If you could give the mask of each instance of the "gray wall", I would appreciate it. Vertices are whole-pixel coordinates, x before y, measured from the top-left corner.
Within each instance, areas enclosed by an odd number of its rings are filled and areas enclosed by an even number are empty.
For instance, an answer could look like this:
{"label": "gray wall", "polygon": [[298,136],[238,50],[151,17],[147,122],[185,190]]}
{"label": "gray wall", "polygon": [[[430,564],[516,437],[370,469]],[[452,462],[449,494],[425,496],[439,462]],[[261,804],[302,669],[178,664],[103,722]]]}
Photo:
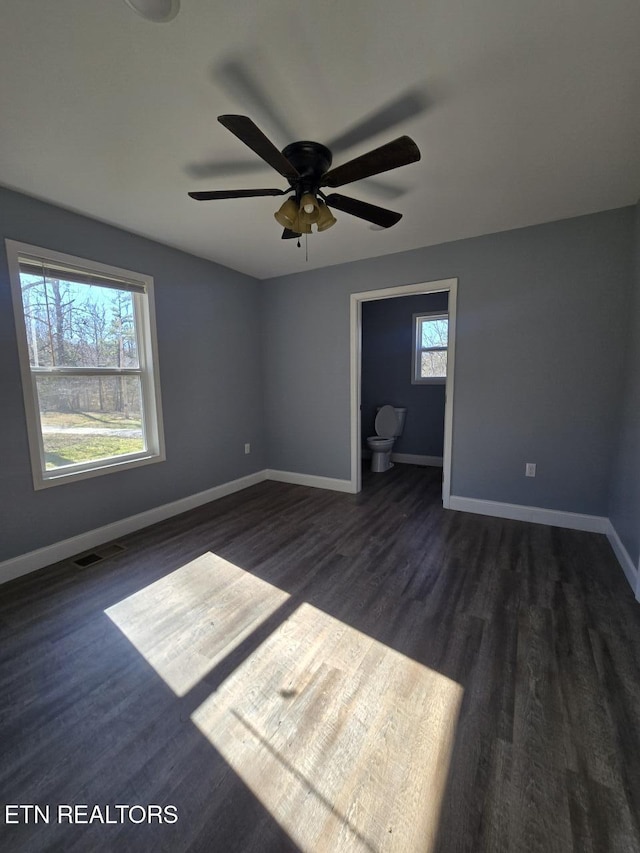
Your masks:
{"label": "gray wall", "polygon": [[635,227],[635,266],[634,289],[629,311],[629,323],[626,353],[626,366],[616,455],[613,462],[610,510],[610,519],[634,565],[638,567],[640,559],[640,203],[636,206]]}
{"label": "gray wall", "polygon": [[[616,210],[269,280],[265,308],[266,350],[266,407],[269,463],[272,468],[345,479],[350,477],[349,411],[349,295],[354,292],[452,277],[459,278],[453,441],[452,494],[462,496],[600,515],[608,512],[609,477],[617,427],[616,415],[622,392],[623,350],[616,344],[624,333],[632,275],[634,208]],[[524,478],[524,462],[538,464],[538,477]]]}
{"label": "gray wall", "polygon": [[[266,461],[263,437],[264,410],[262,365],[262,327],[257,310],[260,284],[249,277],[136,236],[0,188],[0,394],[3,415],[0,421],[0,561],[265,468]],[[154,276],[160,371],[167,458],[166,462],[36,491],[32,483],[12,307],[4,242],[8,238],[145,273]],[[244,456],[244,442],[251,442],[252,454]]]}
{"label": "gray wall", "polygon": [[[4,243],[0,249],[0,390],[4,417],[0,418],[0,561],[265,468],[348,479],[350,471],[349,376],[349,297],[352,292],[452,277],[459,279],[453,446],[452,494],[611,516],[631,556],[638,558],[640,362],[640,281],[632,259],[640,244],[636,210],[627,208],[260,282],[241,274],[7,190],[0,190],[0,236],[154,275],[167,462],[34,492],[32,484]],[[539,464],[535,481],[523,477],[525,460]],[[252,442],[252,454],[244,456],[244,441]]]}
{"label": "gray wall", "polygon": [[413,314],[434,311],[447,311],[448,293],[441,292],[366,302],[362,306],[361,415],[363,449],[367,447],[365,438],[375,434],[376,407],[386,403],[408,408],[403,433],[394,443],[394,452],[441,457],[443,453],[444,432],[445,384],[412,384],[412,352],[414,344]]}

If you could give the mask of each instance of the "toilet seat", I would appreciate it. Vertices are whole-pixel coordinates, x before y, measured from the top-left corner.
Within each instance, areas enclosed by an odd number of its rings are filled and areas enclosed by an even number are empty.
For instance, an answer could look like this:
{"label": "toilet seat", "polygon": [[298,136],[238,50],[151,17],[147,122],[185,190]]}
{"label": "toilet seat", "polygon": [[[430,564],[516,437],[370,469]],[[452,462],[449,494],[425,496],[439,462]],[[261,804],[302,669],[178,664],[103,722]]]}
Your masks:
{"label": "toilet seat", "polygon": [[375,431],[377,436],[386,439],[395,438],[398,428],[398,418],[394,407],[390,405],[384,405],[379,410],[375,419]]}

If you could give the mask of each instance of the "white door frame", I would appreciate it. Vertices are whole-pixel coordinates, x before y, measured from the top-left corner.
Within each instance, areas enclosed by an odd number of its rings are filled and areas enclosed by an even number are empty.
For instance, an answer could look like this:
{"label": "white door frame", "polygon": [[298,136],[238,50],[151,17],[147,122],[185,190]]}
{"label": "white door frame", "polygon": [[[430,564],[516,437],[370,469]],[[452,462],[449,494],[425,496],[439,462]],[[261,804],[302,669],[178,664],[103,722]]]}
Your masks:
{"label": "white door frame", "polygon": [[454,381],[457,278],[439,280],[355,293],[350,296],[350,355],[351,455],[351,491],[357,494],[361,489],[361,361],[362,339],[362,302],[436,292],[449,291],[448,307],[449,323],[443,458],[443,507],[448,508],[450,504]]}

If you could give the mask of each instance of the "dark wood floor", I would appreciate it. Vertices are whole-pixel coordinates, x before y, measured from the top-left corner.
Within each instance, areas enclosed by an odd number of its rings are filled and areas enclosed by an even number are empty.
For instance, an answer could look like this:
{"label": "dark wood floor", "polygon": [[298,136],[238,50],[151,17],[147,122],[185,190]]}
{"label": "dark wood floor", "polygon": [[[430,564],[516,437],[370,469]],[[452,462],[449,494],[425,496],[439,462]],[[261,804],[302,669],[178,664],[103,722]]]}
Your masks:
{"label": "dark wood floor", "polygon": [[[439,470],[397,465],[390,473],[366,476],[362,494],[355,496],[275,483],[257,486],[120,540],[127,550],[83,571],[63,563],[5,586],[0,593],[0,849],[4,851],[322,851],[541,851],[640,851],[640,611],[604,536],[442,510]],[[59,805],[109,805],[176,806],[177,823],[58,824],[55,811]],[[50,805],[50,823],[5,825],[6,804]]]}

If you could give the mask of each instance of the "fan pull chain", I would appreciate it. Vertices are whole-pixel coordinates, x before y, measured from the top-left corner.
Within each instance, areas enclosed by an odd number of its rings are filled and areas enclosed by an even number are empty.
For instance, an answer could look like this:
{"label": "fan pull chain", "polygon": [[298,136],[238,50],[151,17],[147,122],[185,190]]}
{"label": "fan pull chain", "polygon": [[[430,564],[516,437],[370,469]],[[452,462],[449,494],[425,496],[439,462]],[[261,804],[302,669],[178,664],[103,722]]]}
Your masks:
{"label": "fan pull chain", "polygon": [[[308,252],[308,234],[305,234],[305,259],[307,263],[309,259]],[[298,236],[297,243],[297,248],[301,248],[300,236],[299,238]]]}

